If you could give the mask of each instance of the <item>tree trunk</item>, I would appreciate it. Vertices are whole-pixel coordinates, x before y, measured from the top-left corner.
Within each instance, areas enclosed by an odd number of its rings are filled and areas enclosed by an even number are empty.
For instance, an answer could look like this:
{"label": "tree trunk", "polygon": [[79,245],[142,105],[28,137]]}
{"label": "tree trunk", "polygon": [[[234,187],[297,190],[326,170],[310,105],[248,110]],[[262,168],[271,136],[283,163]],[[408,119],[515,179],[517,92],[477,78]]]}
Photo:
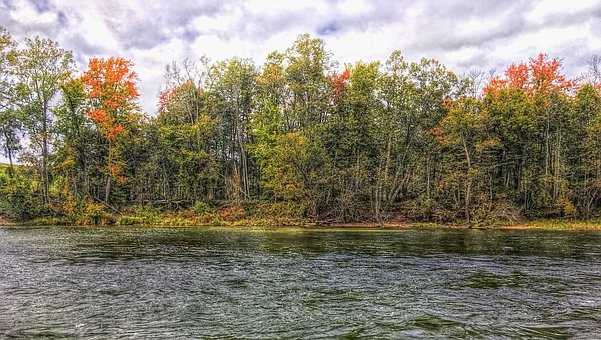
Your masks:
{"label": "tree trunk", "polygon": [[550,131],[549,123],[549,119],[547,116],[545,131],[545,175],[546,177],[549,173],[550,153],[549,129]]}
{"label": "tree trunk", "polygon": [[43,188],[43,193],[44,203],[47,204],[49,203],[49,181],[47,161],[48,155],[48,141],[47,110],[47,103],[45,102],[43,103],[42,122],[42,166]]}
{"label": "tree trunk", "polygon": [[111,176],[112,175],[108,174],[107,175],[105,186],[105,198],[104,200],[106,204],[109,204],[109,199],[111,187]]}
{"label": "tree trunk", "polygon": [[466,220],[469,225],[470,222],[470,210],[471,188],[471,160],[468,148],[466,142],[465,138],[462,137],[462,141],[466,159],[467,163],[466,183],[465,192],[465,214]]}
{"label": "tree trunk", "polygon": [[246,153],[244,146],[243,140],[242,139],[242,135],[238,128],[236,132],[240,151],[240,163],[241,169],[240,173],[241,175],[242,187],[244,194],[245,200],[250,199],[250,187],[249,183],[248,167]]}
{"label": "tree trunk", "polygon": [[11,151],[9,146],[7,149],[7,154],[9,161],[9,165],[8,174],[10,178],[12,178],[14,174],[14,169],[12,157],[12,149]]}
{"label": "tree trunk", "polygon": [[105,186],[105,196],[104,200],[107,205],[109,204],[110,193],[111,187],[111,179],[112,173],[111,175],[112,157],[112,145],[110,141],[109,140],[108,149],[107,172],[107,176]]}
{"label": "tree trunk", "polygon": [[382,167],[382,160],[380,160],[380,166],[378,170],[378,179],[376,189],[374,207],[375,216],[378,224],[383,227],[383,216],[384,204],[383,204],[386,199],[386,190],[384,187],[388,182],[388,171],[390,166],[391,150],[392,136],[389,136],[387,143],[386,149],[386,153],[384,161],[383,168]]}
{"label": "tree trunk", "polygon": [[9,177],[12,178],[14,173],[12,156],[11,139],[11,138],[6,130],[4,132],[5,142],[6,140],[5,148],[7,156],[9,160],[9,164],[8,173]]}

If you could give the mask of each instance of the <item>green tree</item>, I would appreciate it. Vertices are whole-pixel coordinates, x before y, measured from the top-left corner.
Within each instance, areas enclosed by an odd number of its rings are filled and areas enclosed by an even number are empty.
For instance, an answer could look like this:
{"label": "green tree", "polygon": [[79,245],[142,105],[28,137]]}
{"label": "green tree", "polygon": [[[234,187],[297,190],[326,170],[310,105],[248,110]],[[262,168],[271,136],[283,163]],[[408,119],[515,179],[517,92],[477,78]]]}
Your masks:
{"label": "green tree", "polygon": [[15,106],[16,99],[15,87],[14,70],[16,58],[15,51],[15,44],[11,37],[6,30],[0,27],[0,142],[2,145],[2,154],[8,158],[9,162],[8,174],[11,178],[14,173],[13,163],[16,152],[20,149],[19,134],[22,126],[21,121]]}
{"label": "green tree", "polygon": [[[375,211],[385,211],[400,199],[410,199],[418,197],[429,201],[432,197],[432,186],[437,144],[431,132],[445,115],[446,111],[445,102],[457,94],[461,85],[456,75],[434,60],[423,59],[418,63],[407,63],[398,51],[392,54],[386,64],[386,71],[380,82],[379,99],[383,105],[380,115],[374,119],[376,125],[377,151],[376,187],[374,191]],[[425,173],[419,171],[420,164]]]}
{"label": "green tree", "polygon": [[456,162],[452,163],[454,168],[459,168],[464,167],[465,170],[463,174],[464,188],[463,200],[464,204],[464,216],[467,222],[470,224],[473,181],[477,178],[478,166],[475,162],[475,155],[479,146],[481,146],[486,132],[487,118],[481,107],[480,100],[473,98],[462,98],[449,104],[449,110],[447,114],[440,123],[441,135],[441,140],[442,144],[449,147],[449,153],[457,149],[463,154],[464,162],[458,163]]}
{"label": "green tree", "polygon": [[57,140],[55,146],[55,165],[57,172],[61,174],[66,186],[66,190],[80,199],[91,196],[92,181],[90,177],[93,173],[91,169],[98,169],[98,155],[99,144],[93,123],[87,115],[90,103],[83,82],[78,77],[64,82],[61,87],[62,95],[62,103],[55,108],[54,113],[56,120],[54,129],[57,133]]}
{"label": "green tree", "polygon": [[596,209],[601,202],[601,95],[594,85],[588,84],[580,88],[574,99],[573,118],[570,122],[573,134],[573,138],[565,143],[571,147],[571,155],[570,160],[577,167],[572,181],[575,188],[578,205],[586,216],[592,216],[595,207]]}
{"label": "green tree", "polygon": [[218,148],[220,152],[220,159],[223,165],[223,172],[227,197],[239,201],[241,198],[247,200],[251,198],[251,190],[253,186],[253,177],[252,161],[249,157],[246,145],[250,143],[250,137],[249,124],[254,107],[254,98],[256,90],[256,83],[257,71],[252,61],[234,58],[226,61],[217,63],[211,67],[210,74],[211,80],[208,88],[210,100],[209,109],[212,115],[217,121]]}
{"label": "green tree", "polygon": [[49,203],[49,181],[48,160],[50,149],[50,134],[52,130],[52,123],[51,106],[55,97],[59,94],[61,86],[70,76],[74,67],[73,60],[71,52],[62,49],[52,40],[37,37],[32,39],[25,39],[25,48],[18,52],[17,59],[16,74],[18,78],[18,89],[20,109],[24,117],[25,126],[28,132],[31,142],[39,148],[41,156],[41,168],[40,172],[43,184],[43,195],[45,204]]}
{"label": "green tree", "polygon": [[[379,63],[372,63],[366,64],[360,62],[352,66],[347,66],[343,72],[331,76],[330,80],[332,88],[332,113],[325,125],[325,131],[323,136],[324,146],[332,163],[332,181],[327,189],[331,191],[332,201],[330,210],[333,219],[342,220],[356,220],[369,217],[368,205],[372,186],[373,155],[376,147],[371,132],[375,133],[373,118],[381,111],[381,106],[377,99],[378,83],[380,76]],[[382,221],[376,216],[377,221]]]}

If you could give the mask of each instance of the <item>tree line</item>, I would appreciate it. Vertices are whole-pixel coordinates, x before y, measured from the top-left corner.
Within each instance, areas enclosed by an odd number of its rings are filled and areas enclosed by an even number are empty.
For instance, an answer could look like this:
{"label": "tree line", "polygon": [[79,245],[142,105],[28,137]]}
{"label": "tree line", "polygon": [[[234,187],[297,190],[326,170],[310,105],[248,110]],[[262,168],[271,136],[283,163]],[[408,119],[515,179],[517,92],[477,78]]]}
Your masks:
{"label": "tree line", "polygon": [[192,207],[259,206],[273,214],[336,222],[369,221],[380,223],[393,219],[477,222],[521,217],[596,216],[601,210],[601,75],[599,58],[592,58],[589,74],[572,80],[563,75],[561,61],[542,54],[512,65],[499,75],[476,72],[459,76],[435,60],[425,58],[413,63],[396,50],[385,62],[360,62],[339,66],[321,40],[302,34],[288,49],[270,53],[261,67],[249,59],[233,58],[213,63],[204,58],[167,65],[156,112],[143,113],[139,105],[138,79],[132,61],[120,57],[92,58],[84,71],[77,72],[72,54],[47,38],[26,38],[18,46],[5,29],[0,32],[0,145],[8,163],[0,177],[0,213],[22,219],[46,215],[79,216],[99,211],[119,212],[131,206],[149,205],[168,210],[184,210]]}

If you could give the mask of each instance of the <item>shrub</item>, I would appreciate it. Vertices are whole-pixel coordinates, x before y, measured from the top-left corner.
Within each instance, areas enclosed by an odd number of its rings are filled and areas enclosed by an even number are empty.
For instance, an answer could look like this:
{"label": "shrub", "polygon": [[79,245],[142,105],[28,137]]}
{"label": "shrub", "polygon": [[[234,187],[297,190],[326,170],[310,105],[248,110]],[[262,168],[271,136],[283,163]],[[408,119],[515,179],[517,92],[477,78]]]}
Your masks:
{"label": "shrub", "polygon": [[106,212],[104,207],[102,204],[90,201],[85,201],[82,208],[76,223],[83,224],[88,224],[97,225],[110,224],[112,221],[111,215]]}
{"label": "shrub", "polygon": [[441,211],[438,211],[436,203],[433,199],[421,196],[414,200],[407,202],[404,206],[405,214],[410,218],[416,220],[425,221],[429,221],[435,218],[439,220],[445,218],[441,216]]}
{"label": "shrub", "polygon": [[236,221],[242,219],[246,216],[246,213],[244,209],[240,206],[235,205],[233,206],[228,206],[221,208],[218,212],[218,216],[219,220],[225,221],[227,222]]}
{"label": "shrub", "polygon": [[212,211],[212,209],[211,205],[203,201],[197,201],[194,205],[192,209],[194,212],[200,215],[202,215],[204,214]]}
{"label": "shrub", "polygon": [[303,218],[307,210],[306,206],[299,202],[283,201],[285,202],[260,203],[253,207],[252,213],[257,217],[268,218]]}
{"label": "shrub", "polygon": [[522,217],[520,209],[506,199],[500,199],[493,202],[482,197],[478,202],[480,203],[474,206],[474,210],[472,214],[472,223],[478,224],[489,225],[487,226],[518,222]]}
{"label": "shrub", "polygon": [[143,219],[137,216],[130,216],[127,215],[123,216],[119,216],[117,220],[117,224],[120,225],[138,225],[143,224]]}
{"label": "shrub", "polygon": [[23,221],[42,215],[49,214],[40,196],[36,194],[34,187],[34,183],[30,180],[20,176],[16,176],[11,178],[2,173],[0,176],[0,214],[12,219]]}
{"label": "shrub", "polygon": [[[130,210],[128,218],[129,218],[132,224],[145,224],[149,225],[154,224],[159,224],[161,221],[161,211],[149,205],[142,205],[134,207]],[[126,222],[127,220],[123,221]]]}
{"label": "shrub", "polygon": [[569,198],[565,197],[561,197],[558,201],[557,205],[563,217],[573,217],[576,213],[577,211],[575,206],[571,200]]}

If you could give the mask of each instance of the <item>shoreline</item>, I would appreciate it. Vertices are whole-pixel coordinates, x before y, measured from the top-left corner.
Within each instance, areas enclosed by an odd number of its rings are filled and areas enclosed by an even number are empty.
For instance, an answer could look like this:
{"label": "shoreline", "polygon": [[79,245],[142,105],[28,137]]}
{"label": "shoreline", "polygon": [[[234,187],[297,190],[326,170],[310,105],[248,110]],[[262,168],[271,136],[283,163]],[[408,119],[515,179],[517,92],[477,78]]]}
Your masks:
{"label": "shoreline", "polygon": [[343,223],[319,223],[302,220],[285,220],[247,219],[232,221],[222,221],[218,223],[198,223],[194,220],[179,220],[175,221],[168,218],[160,219],[151,223],[113,224],[100,224],[96,225],[72,223],[58,219],[36,219],[20,222],[16,222],[0,217],[0,227],[54,227],[61,226],[68,227],[72,226],[91,227],[117,227],[121,228],[134,227],[140,228],[147,227],[183,228],[200,227],[208,227],[242,229],[293,229],[316,230],[389,230],[426,229],[453,230],[479,230],[484,231],[509,230],[588,231],[601,231],[601,219],[579,220],[557,219],[538,219],[504,223],[470,225],[454,223],[422,222],[415,221],[391,222],[386,223],[382,226],[369,222]]}

